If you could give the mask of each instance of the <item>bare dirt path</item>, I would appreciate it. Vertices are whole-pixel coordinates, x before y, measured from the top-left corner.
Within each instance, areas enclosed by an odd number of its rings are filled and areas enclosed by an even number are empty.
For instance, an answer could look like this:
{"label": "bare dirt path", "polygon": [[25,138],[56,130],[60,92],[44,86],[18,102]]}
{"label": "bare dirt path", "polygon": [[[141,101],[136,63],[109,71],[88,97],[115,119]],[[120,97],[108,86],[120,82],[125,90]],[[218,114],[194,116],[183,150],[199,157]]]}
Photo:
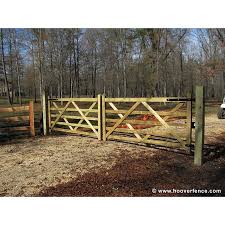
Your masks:
{"label": "bare dirt path", "polygon": [[20,140],[20,142],[10,143],[0,145],[0,196],[149,196],[166,195],[152,193],[152,188],[213,188],[222,189],[224,194],[225,178],[224,174],[225,170],[225,120],[218,120],[215,114],[208,114],[206,120],[206,150],[205,162],[203,166],[199,168],[193,166],[193,156],[187,155],[179,154],[165,150],[111,141],[104,143],[95,139],[76,136],[59,136],[39,137],[33,140],[31,139]]}

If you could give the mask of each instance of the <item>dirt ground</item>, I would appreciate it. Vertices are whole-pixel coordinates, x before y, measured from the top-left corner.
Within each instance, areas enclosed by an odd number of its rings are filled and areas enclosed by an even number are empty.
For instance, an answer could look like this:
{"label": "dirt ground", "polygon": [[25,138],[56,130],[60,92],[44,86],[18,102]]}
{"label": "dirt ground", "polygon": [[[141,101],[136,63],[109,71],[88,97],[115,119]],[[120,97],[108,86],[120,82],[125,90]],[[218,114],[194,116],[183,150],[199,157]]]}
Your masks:
{"label": "dirt ground", "polygon": [[[168,149],[147,147],[138,145],[119,142],[109,141],[104,143],[92,138],[65,135],[59,136],[38,137],[34,139],[22,139],[7,143],[0,144],[0,196],[202,196],[225,196],[225,120],[218,120],[215,113],[209,113],[206,117],[206,143],[204,153],[204,163],[202,167],[193,166],[193,156],[185,154],[176,153]],[[222,193],[200,193],[196,194],[178,193],[158,193],[162,189],[169,190],[176,189],[182,190],[185,189],[206,189],[210,192],[210,189],[220,189]]]}

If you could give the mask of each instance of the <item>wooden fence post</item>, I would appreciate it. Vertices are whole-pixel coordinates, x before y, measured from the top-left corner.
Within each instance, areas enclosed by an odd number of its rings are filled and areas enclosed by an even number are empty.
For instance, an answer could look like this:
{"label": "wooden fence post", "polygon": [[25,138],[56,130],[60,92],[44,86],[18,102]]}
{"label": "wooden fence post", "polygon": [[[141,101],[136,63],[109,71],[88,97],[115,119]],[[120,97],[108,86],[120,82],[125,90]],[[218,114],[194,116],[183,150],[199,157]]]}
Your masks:
{"label": "wooden fence post", "polygon": [[97,100],[98,98],[98,140],[102,140],[102,105],[101,107],[102,103],[102,98],[100,94],[99,93]]}
{"label": "wooden fence post", "polygon": [[191,151],[192,137],[192,94],[193,93],[189,93],[187,97],[189,99],[191,99],[190,101],[187,101],[187,144]]}
{"label": "wooden fence post", "polygon": [[106,115],[105,100],[105,95],[102,95],[102,137],[103,141],[106,141]]}
{"label": "wooden fence post", "polygon": [[196,94],[195,113],[196,117],[195,126],[195,147],[194,160],[194,164],[199,166],[202,165],[203,158],[202,160],[204,141],[204,134],[205,118],[204,101],[204,87],[202,86],[197,86],[196,89]]}
{"label": "wooden fence post", "polygon": [[29,116],[30,130],[31,136],[33,137],[35,136],[35,132],[34,117],[34,103],[35,102],[31,101],[29,103]]}
{"label": "wooden fence post", "polygon": [[49,99],[49,97],[48,95],[47,102],[47,112],[48,116],[47,114],[48,118],[48,123],[47,126],[49,135],[51,132],[50,128],[51,126],[51,113],[50,109],[51,107],[51,103]]}
{"label": "wooden fence post", "polygon": [[43,124],[43,131],[44,135],[47,135],[48,131],[47,118],[47,111],[48,113],[47,107],[47,103],[46,94],[43,90],[42,97],[42,108]]}

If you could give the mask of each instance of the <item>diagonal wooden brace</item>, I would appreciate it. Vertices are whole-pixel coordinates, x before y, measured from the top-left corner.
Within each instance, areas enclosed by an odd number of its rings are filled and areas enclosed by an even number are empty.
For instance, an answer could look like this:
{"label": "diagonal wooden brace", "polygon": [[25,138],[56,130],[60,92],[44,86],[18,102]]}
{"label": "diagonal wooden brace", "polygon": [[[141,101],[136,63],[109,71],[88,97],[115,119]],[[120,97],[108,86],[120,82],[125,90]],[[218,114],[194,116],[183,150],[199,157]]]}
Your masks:
{"label": "diagonal wooden brace", "polygon": [[121,116],[123,117],[119,119],[115,124],[108,132],[106,135],[106,139],[118,126],[118,125],[122,123],[128,116],[128,114],[129,116],[131,112],[132,113],[135,109],[140,103],[141,102],[137,102],[123,115],[125,116]]}
{"label": "diagonal wooden brace", "polygon": [[153,108],[149,106],[148,103],[144,102],[142,102],[142,103],[158,120],[164,127],[168,129],[171,134],[179,141],[183,148],[184,147],[185,149],[185,144],[184,142],[173,130],[162,118],[156,111],[152,109]]}
{"label": "diagonal wooden brace", "polygon": [[[173,113],[180,109],[184,104],[185,103],[180,103],[176,105],[173,109],[169,111],[169,113]],[[167,115],[169,116],[166,116],[162,119],[166,122],[172,115]],[[146,141],[146,140],[152,135],[148,134],[142,139]]]}
{"label": "diagonal wooden brace", "polygon": [[[127,127],[131,130],[135,131],[135,130],[131,124],[127,123],[126,122]],[[118,110],[117,108],[113,103],[109,102],[109,104],[115,111]],[[137,133],[134,133],[134,134],[138,139],[142,140],[141,136]],[[121,118],[123,118],[123,115],[119,113],[118,116]]]}
{"label": "diagonal wooden brace", "polygon": [[[59,110],[59,107],[58,106],[54,101],[53,104],[55,107],[55,108]],[[69,124],[68,120],[65,118],[63,118],[64,121],[68,124]],[[73,130],[73,127],[71,126],[69,126],[70,130]]]}
{"label": "diagonal wooden brace", "polygon": [[80,114],[90,127],[96,135],[99,139],[99,135],[101,134],[98,133],[90,122],[80,109],[73,100],[72,103],[77,110]]}
{"label": "diagonal wooden brace", "polygon": [[[92,104],[88,110],[84,115],[84,116],[88,116],[88,115],[92,109],[93,109],[96,104],[96,102],[92,103]],[[84,119],[81,119],[78,123],[79,125],[83,123]],[[74,130],[75,131],[80,127],[75,127]]]}
{"label": "diagonal wooden brace", "polygon": [[68,101],[68,102],[61,112],[60,112],[58,116],[55,120],[50,128],[50,132],[52,130],[60,118],[66,110],[70,104],[71,102],[72,101]]}

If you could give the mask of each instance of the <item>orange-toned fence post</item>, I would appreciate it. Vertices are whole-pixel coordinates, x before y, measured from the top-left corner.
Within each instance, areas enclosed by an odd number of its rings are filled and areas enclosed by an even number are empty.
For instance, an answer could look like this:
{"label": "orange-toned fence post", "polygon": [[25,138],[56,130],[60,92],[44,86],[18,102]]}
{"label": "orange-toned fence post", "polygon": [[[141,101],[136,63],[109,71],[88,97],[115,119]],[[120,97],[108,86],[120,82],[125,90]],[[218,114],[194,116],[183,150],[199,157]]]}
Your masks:
{"label": "orange-toned fence post", "polygon": [[33,137],[35,136],[35,132],[34,117],[34,102],[32,101],[30,101],[29,106],[29,115],[30,129],[31,136]]}

